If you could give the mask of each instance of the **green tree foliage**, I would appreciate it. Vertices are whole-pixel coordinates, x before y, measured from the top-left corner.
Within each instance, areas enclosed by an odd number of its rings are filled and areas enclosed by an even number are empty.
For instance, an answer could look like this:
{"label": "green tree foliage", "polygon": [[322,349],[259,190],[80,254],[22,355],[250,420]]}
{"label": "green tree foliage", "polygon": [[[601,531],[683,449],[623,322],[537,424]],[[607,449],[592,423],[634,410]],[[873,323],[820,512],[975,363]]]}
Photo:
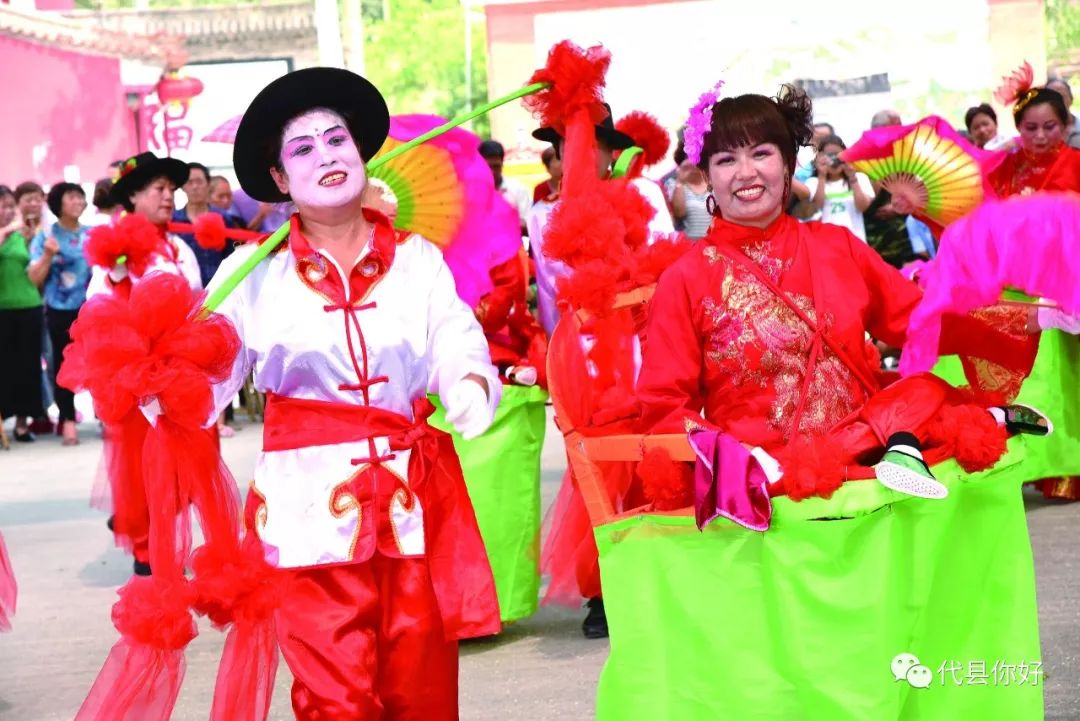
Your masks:
{"label": "green tree foliage", "polygon": [[1067,60],[1071,53],[1075,53],[1080,47],[1080,3],[1076,0],[1045,0],[1045,13],[1047,24],[1047,52],[1050,62]]}
{"label": "green tree foliage", "polygon": [[[482,11],[476,6],[470,11],[472,36],[472,98],[467,97],[465,69],[465,29],[466,9],[459,0],[385,0],[385,10],[376,21],[365,4],[365,62],[368,75],[386,95],[392,113],[429,113],[451,117],[487,101],[486,78],[486,44]],[[487,118],[478,118],[471,126],[472,131],[482,136],[490,132]]]}

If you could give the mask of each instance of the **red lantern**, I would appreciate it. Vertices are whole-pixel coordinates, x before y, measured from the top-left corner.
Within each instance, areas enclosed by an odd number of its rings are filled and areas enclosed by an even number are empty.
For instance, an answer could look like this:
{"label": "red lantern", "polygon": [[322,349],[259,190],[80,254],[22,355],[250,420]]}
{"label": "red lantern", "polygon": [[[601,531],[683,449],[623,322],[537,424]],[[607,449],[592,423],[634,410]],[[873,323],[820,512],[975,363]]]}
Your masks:
{"label": "red lantern", "polygon": [[203,83],[198,79],[193,77],[181,77],[177,72],[168,72],[162,76],[156,87],[156,91],[161,104],[175,104],[185,106],[204,89]]}

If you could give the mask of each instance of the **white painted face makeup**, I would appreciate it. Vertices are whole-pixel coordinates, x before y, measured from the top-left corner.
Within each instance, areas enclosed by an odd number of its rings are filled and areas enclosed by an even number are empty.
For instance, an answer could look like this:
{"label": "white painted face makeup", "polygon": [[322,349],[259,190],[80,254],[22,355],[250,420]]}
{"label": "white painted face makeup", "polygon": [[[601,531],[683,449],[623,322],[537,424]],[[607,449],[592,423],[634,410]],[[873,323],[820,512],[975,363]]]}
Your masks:
{"label": "white painted face makeup", "polygon": [[271,173],[280,191],[289,194],[298,208],[336,208],[350,204],[359,198],[367,183],[366,169],[358,147],[348,130],[344,119],[332,110],[321,108],[311,110],[291,120],[283,129],[280,161],[284,172],[271,168]]}

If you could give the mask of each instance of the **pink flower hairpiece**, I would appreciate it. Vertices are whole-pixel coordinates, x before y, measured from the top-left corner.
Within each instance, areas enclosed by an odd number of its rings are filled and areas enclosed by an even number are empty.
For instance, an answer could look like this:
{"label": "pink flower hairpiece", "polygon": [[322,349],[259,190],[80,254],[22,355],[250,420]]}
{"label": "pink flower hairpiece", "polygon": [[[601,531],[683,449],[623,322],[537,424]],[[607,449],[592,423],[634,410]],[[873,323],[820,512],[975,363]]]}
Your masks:
{"label": "pink flower hairpiece", "polygon": [[712,122],[712,109],[718,100],[724,81],[720,79],[712,89],[701,95],[698,101],[690,110],[683,137],[683,147],[688,159],[695,165],[699,163],[702,150],[704,136],[711,130]]}

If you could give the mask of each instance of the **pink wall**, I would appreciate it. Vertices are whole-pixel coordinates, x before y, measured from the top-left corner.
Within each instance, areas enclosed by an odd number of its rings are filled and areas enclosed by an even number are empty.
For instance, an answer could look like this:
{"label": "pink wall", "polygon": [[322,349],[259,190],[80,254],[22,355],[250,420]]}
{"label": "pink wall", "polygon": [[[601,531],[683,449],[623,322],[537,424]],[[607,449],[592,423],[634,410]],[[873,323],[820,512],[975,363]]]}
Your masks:
{"label": "pink wall", "polygon": [[81,182],[90,182],[108,175],[110,162],[133,154],[135,145],[132,115],[127,106],[120,78],[119,59],[87,55],[52,48],[0,35],[0,58],[5,69],[4,78],[5,111],[0,114],[0,183],[11,185],[30,179],[49,184],[62,180],[64,166],[79,165]]}
{"label": "pink wall", "polygon": [[36,0],[35,5],[37,10],[57,11],[70,10],[74,9],[75,5],[74,0]]}

